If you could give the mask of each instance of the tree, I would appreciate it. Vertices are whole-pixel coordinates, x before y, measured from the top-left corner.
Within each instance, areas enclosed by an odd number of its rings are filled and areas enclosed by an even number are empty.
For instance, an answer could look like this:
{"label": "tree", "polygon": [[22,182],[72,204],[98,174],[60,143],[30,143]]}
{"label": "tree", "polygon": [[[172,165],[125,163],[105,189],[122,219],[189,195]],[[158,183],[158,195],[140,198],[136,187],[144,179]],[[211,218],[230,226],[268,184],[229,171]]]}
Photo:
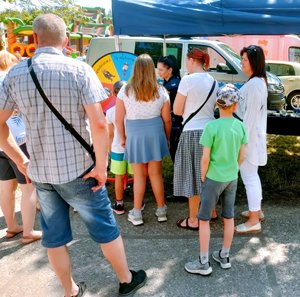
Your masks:
{"label": "tree", "polygon": [[84,13],[84,10],[79,6],[74,4],[73,0],[40,0],[36,1],[30,0],[0,0],[0,4],[4,2],[8,2],[14,4],[15,8],[6,10],[0,13],[0,22],[4,22],[9,17],[19,18],[26,24],[31,25],[35,17],[42,13],[54,13],[58,15],[63,18],[67,25],[69,25],[75,21],[73,20],[79,21],[83,23],[88,21],[88,19]]}

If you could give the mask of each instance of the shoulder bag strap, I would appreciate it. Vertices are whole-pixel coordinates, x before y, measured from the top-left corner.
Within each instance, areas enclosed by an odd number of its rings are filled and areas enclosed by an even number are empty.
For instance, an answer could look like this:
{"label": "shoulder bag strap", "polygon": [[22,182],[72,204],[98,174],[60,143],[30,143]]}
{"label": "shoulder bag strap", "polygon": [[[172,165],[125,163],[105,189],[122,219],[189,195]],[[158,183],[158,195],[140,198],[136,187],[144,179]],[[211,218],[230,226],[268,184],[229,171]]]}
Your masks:
{"label": "shoulder bag strap", "polygon": [[92,148],[82,137],[73,127],[70,123],[68,123],[52,104],[47,97],[42,88],[33,69],[32,64],[32,60],[30,57],[27,61],[29,72],[35,85],[37,89],[44,101],[60,122],[64,125],[65,129],[71,133],[77,140],[88,152],[91,156],[92,159],[95,163],[95,154]]}
{"label": "shoulder bag strap", "polygon": [[182,128],[182,130],[187,123],[188,122],[201,110],[206,103],[210,97],[214,89],[216,84],[216,80],[214,80],[213,84],[207,97],[203,104],[194,112],[188,117],[184,123],[183,123]]}

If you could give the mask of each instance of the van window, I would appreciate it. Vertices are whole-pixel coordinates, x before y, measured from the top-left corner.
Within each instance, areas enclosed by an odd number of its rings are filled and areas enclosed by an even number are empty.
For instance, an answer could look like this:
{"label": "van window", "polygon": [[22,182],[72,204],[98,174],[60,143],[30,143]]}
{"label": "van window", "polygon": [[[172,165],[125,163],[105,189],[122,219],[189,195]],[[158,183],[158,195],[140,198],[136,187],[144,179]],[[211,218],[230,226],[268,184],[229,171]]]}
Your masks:
{"label": "van window", "polygon": [[201,46],[196,44],[189,44],[188,47],[189,51],[190,50],[194,48],[198,48],[203,51],[208,53],[210,57],[210,64],[209,71],[217,71],[217,65],[220,64],[227,64],[225,59],[215,50],[212,48],[208,46],[202,45]]}
{"label": "van window", "polygon": [[157,60],[158,62],[159,57],[163,55],[163,45],[162,43],[152,42],[140,42],[136,41],[135,44],[135,48],[134,52],[137,56],[143,54],[147,53],[148,54],[152,57],[153,60],[155,65],[157,65]]}
{"label": "van window", "polygon": [[167,43],[166,46],[166,54],[169,55],[174,55],[176,57],[179,68],[181,68],[182,56],[182,44],[180,43]]}
{"label": "van window", "polygon": [[300,48],[298,47],[289,47],[288,51],[289,51],[288,53],[289,57],[289,61],[294,62],[300,62]]}

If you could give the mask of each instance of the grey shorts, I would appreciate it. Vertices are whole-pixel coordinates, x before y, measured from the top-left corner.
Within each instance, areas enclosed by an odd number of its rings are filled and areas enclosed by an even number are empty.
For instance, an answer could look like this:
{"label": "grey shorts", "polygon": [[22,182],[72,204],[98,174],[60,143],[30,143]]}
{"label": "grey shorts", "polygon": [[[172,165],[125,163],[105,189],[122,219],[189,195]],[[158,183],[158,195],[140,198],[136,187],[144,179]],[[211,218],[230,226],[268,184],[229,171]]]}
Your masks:
{"label": "grey shorts", "polygon": [[[2,151],[0,151],[0,180],[4,181],[13,179],[17,179],[18,183],[21,184],[26,184],[26,180],[24,175],[19,171],[15,163]],[[26,146],[26,144],[22,144],[20,147],[21,149],[27,157],[29,157]]]}
{"label": "grey shorts", "polygon": [[211,214],[213,209],[216,205],[220,197],[221,200],[222,208],[222,212],[221,214],[223,218],[229,219],[234,218],[234,207],[236,195],[237,185],[237,179],[229,182],[219,182],[206,178],[201,194],[201,201],[200,210],[198,214],[198,219],[200,220],[207,221],[211,219]]}

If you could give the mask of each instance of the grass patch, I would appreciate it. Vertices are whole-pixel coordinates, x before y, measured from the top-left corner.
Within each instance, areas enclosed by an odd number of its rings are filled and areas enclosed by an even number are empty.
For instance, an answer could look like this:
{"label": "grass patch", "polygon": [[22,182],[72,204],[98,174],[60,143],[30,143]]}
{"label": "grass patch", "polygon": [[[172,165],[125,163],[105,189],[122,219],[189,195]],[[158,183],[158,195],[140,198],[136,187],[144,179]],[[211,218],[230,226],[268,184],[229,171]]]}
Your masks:
{"label": "grass patch", "polygon": [[[299,199],[300,195],[300,137],[294,136],[270,135],[267,136],[268,150],[268,161],[266,166],[260,167],[259,172],[261,178],[264,200],[269,200],[277,198],[281,198],[293,200],[294,199]],[[168,157],[163,160],[163,172],[166,196],[173,194],[173,164],[171,158]],[[243,184],[239,177],[237,197],[244,199],[246,196]],[[149,182],[148,184],[146,194],[151,194],[151,188]],[[111,194],[113,194],[113,187],[110,187]]]}

